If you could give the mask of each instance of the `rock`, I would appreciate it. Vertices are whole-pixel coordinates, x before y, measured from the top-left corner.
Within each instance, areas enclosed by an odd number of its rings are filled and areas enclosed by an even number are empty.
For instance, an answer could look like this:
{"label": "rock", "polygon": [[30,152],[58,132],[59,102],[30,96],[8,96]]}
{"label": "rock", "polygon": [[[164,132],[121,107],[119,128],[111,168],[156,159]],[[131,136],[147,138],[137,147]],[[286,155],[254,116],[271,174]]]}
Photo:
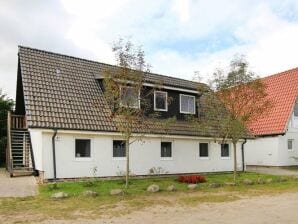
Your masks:
{"label": "rock", "polygon": [[56,199],[60,199],[67,198],[70,196],[66,193],[62,192],[58,192],[53,194],[52,193],[51,198]]}
{"label": "rock", "polygon": [[294,181],[298,181],[298,176],[294,176],[293,179]]}
{"label": "rock", "polygon": [[186,187],[190,190],[195,190],[196,189],[198,185],[196,184],[190,184]]}
{"label": "rock", "polygon": [[175,185],[171,185],[167,187],[167,191],[176,191],[176,189]]}
{"label": "rock", "polygon": [[266,183],[269,184],[273,182],[272,178],[268,178],[267,180],[266,178]]}
{"label": "rock", "polygon": [[154,184],[150,185],[147,189],[148,192],[150,192],[154,193],[159,191],[160,189],[158,185]]}
{"label": "rock", "polygon": [[113,189],[110,191],[110,195],[123,195],[124,193],[125,192],[121,189]]}
{"label": "rock", "polygon": [[282,176],[278,178],[278,182],[286,182],[287,180],[287,178]]}
{"label": "rock", "polygon": [[264,184],[265,182],[260,176],[257,180],[257,183],[260,184]]}
{"label": "rock", "polygon": [[254,183],[252,180],[248,179],[244,179],[243,182],[243,184],[248,185],[253,185]]}
{"label": "rock", "polygon": [[225,185],[228,186],[236,186],[236,183],[234,182],[225,182]]}
{"label": "rock", "polygon": [[222,186],[220,183],[211,183],[210,185],[209,183],[209,188],[218,188]]}
{"label": "rock", "polygon": [[88,190],[88,191],[83,192],[83,195],[89,197],[94,197],[98,196],[98,193],[93,191]]}

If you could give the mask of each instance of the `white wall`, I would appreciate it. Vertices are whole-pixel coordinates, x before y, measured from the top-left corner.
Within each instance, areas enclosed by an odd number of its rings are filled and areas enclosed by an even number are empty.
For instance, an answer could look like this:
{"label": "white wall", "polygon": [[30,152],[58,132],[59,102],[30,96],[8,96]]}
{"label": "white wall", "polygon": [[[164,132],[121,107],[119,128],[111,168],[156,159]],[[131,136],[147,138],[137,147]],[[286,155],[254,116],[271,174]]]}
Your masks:
{"label": "white wall", "polygon": [[246,144],[245,145],[245,161],[246,165],[268,166],[275,166],[278,164],[278,160],[279,152],[278,153],[279,137],[277,136],[273,137],[262,137],[251,140],[248,140]]}
{"label": "white wall", "polygon": [[[290,130],[283,136],[279,136],[279,147],[278,145],[279,151],[279,155],[278,166],[289,166],[298,165],[298,134],[297,131]],[[290,139],[294,140],[293,149],[294,150],[288,150],[288,139]],[[297,159],[296,159],[292,157],[296,157]]]}
{"label": "white wall", "polygon": [[42,131],[37,129],[29,129],[31,140],[33,151],[35,164],[35,168],[38,170],[43,170],[43,166],[42,149]]}
{"label": "white wall", "polygon": [[[131,172],[137,175],[145,175],[149,173],[149,169],[153,167],[161,167],[170,173],[187,173],[204,172],[233,171],[233,152],[232,145],[230,145],[230,158],[226,159],[221,158],[220,152],[220,145],[212,140],[181,139],[181,137],[174,137],[163,139],[165,141],[172,141],[172,159],[164,160],[160,157],[160,147],[161,137],[147,137],[142,139],[143,141],[136,141],[131,145],[130,152],[130,168]],[[83,132],[74,134],[72,133],[58,133],[56,141],[56,156],[57,178],[93,177],[93,167],[98,168],[97,176],[116,176],[120,171],[124,171],[126,163],[125,158],[112,158],[112,149],[113,139],[121,139],[120,136],[104,135],[92,134]],[[43,168],[45,172],[45,179],[53,178],[53,170],[52,147],[51,140],[53,133],[43,132],[42,136]],[[91,139],[91,159],[81,159],[79,160],[75,158],[75,138],[87,138]],[[199,142],[206,142],[210,142],[209,149],[209,159],[199,159]],[[241,156],[240,149],[241,145],[239,142],[238,147],[238,166],[241,170]]]}

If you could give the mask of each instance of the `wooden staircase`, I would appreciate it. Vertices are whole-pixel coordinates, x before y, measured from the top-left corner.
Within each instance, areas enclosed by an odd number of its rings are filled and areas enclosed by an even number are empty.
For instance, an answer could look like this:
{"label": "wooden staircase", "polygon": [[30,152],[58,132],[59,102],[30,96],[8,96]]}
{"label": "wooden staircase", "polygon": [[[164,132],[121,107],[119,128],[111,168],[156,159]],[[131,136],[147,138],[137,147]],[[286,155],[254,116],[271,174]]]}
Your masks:
{"label": "wooden staircase", "polygon": [[7,169],[10,173],[11,177],[16,176],[32,175],[35,173],[35,169],[34,160],[31,142],[30,134],[27,128],[26,117],[22,115],[13,115],[10,111],[8,114],[8,118],[7,131],[8,129],[7,138],[7,160],[6,158]]}

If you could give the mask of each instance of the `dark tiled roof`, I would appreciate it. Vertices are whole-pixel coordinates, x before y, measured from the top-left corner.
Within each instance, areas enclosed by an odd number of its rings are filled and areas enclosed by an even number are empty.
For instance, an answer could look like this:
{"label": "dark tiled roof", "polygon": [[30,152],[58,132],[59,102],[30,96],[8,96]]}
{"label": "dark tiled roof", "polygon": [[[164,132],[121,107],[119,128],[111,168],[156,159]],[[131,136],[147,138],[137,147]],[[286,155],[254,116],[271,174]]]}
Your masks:
{"label": "dark tiled roof", "polygon": [[[118,131],[115,122],[111,119],[110,110],[105,100],[104,95],[99,84],[94,76],[109,67],[117,67],[96,62],[44,51],[25,47],[19,47],[19,58],[23,87],[26,114],[29,127],[66,129],[79,130],[102,131]],[[146,73],[146,80],[149,82],[155,82],[160,78],[165,85],[195,90],[198,83],[180,79],[150,73]],[[179,121],[168,130],[167,134],[211,136],[215,132],[211,130],[208,134],[206,132],[194,130],[194,127],[187,122]],[[163,134],[164,130],[159,129],[156,125],[151,125],[145,132]]]}

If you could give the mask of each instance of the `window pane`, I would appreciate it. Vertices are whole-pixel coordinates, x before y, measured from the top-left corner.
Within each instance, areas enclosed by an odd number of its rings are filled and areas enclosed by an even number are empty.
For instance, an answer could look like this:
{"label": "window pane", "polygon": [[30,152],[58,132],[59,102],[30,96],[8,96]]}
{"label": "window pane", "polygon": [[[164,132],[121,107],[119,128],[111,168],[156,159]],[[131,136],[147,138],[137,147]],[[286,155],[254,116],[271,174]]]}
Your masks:
{"label": "window pane", "polygon": [[138,100],[139,95],[139,91],[138,91],[134,88],[133,87],[129,87],[125,86],[126,87],[121,87],[121,104],[124,106],[132,108],[138,108],[139,106],[139,98]]}
{"label": "window pane", "polygon": [[294,107],[294,116],[298,117],[298,103],[296,103]]}
{"label": "window pane", "polygon": [[166,110],[167,108],[166,103],[167,105],[167,101],[166,97],[167,93],[166,92],[162,92],[156,91],[155,94],[155,109],[157,109]]}
{"label": "window pane", "polygon": [[113,157],[126,157],[126,145],[125,141],[121,140],[114,140],[113,143]]}
{"label": "window pane", "polygon": [[181,112],[190,113],[195,114],[195,109],[194,111],[195,105],[195,97],[191,96],[184,95],[180,95],[181,105]]}
{"label": "window pane", "polygon": [[293,141],[295,140],[289,139],[288,142],[288,150],[292,150],[293,148]]}
{"label": "window pane", "polygon": [[221,157],[229,157],[230,156],[229,153],[229,144],[221,144]]}
{"label": "window pane", "polygon": [[161,157],[172,157],[172,142],[161,142]]}
{"label": "window pane", "polygon": [[208,143],[200,143],[199,145],[200,149],[199,147],[200,153],[200,157],[208,157],[209,156],[208,149]]}
{"label": "window pane", "polygon": [[75,157],[90,157],[90,139],[76,139],[75,142]]}

